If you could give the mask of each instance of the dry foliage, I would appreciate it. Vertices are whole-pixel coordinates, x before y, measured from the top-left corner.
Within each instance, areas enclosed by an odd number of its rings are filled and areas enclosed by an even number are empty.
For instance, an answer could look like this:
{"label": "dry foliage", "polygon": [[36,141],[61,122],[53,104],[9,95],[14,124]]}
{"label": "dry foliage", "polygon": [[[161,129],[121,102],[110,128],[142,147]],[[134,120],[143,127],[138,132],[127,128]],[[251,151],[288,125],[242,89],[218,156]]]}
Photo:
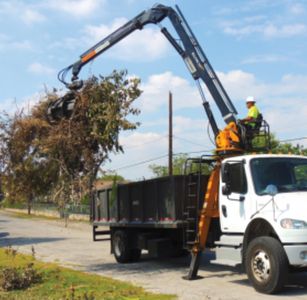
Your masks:
{"label": "dry foliage", "polygon": [[1,116],[0,123],[0,166],[3,172],[3,185],[11,200],[28,201],[29,205],[33,198],[47,195],[52,196],[57,201],[67,202],[75,193],[81,196],[90,191],[93,182],[101,165],[108,159],[110,153],[124,151],[119,142],[120,131],[133,130],[139,125],[128,120],[129,116],[137,115],[139,111],[131,106],[141,93],[138,79],[127,79],[127,73],[114,71],[109,77],[92,77],[86,81],[82,89],[74,92],[76,102],[73,114],[68,120],[64,118],[54,124],[49,122],[46,113],[48,105],[60,96],[57,91],[48,94],[27,114],[21,111],[10,117],[6,115]]}

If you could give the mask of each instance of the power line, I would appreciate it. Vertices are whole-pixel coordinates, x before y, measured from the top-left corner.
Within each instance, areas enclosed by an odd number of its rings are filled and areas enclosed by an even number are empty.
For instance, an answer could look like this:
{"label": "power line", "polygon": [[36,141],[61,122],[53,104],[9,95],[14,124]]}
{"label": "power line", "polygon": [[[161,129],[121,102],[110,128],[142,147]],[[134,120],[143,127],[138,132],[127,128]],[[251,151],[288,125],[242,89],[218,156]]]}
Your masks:
{"label": "power line", "polygon": [[193,141],[189,140],[185,138],[180,137],[173,135],[173,137],[177,139],[182,140],[191,144],[192,144],[203,147],[204,146]]}
{"label": "power line", "polygon": [[161,137],[150,141],[148,142],[137,145],[132,146],[128,147],[130,146],[127,147],[123,146],[125,150],[126,149],[132,149],[144,146],[145,145],[151,144],[166,138],[169,136],[165,135]]}
{"label": "power line", "polygon": [[[168,156],[168,154],[164,155],[163,155],[146,160],[138,162],[132,164],[117,168],[113,169],[113,171],[116,171],[130,168],[141,165],[158,160],[164,158]],[[194,154],[199,153],[210,152],[210,153],[214,151],[214,149],[210,150],[203,150],[199,151],[185,152],[181,152],[173,154],[173,158],[174,156],[183,155]]]}
{"label": "power line", "polygon": [[129,168],[144,164],[146,164],[146,163],[161,159],[166,157],[169,155],[165,154],[167,155],[162,155],[158,157],[153,158],[146,160],[134,163],[130,165],[128,165],[114,169],[114,171],[116,171]]}
{"label": "power line", "polygon": [[283,143],[287,142],[296,141],[303,140],[307,140],[307,137],[299,137],[297,138],[288,139],[284,140],[280,140],[279,142]]}

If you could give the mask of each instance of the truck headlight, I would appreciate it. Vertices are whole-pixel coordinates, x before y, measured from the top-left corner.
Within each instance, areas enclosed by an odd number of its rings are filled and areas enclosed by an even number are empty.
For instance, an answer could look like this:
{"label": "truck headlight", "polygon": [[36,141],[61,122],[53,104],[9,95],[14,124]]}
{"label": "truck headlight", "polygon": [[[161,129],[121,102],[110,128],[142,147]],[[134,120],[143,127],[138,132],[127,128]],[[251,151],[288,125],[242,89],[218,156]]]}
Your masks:
{"label": "truck headlight", "polygon": [[307,229],[307,224],[306,222],[302,220],[299,220],[287,218],[286,219],[282,219],[280,223],[282,228],[287,229]]}

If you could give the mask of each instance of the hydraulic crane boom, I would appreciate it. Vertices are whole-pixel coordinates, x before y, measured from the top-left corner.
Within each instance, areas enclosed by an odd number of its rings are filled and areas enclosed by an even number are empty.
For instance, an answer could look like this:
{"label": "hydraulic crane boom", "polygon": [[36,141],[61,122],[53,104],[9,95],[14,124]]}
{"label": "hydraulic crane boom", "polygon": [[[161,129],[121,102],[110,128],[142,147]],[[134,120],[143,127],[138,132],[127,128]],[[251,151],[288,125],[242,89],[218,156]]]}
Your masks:
{"label": "hydraulic crane boom", "polygon": [[[226,124],[237,124],[237,112],[206,56],[189,26],[178,7],[176,6],[177,11],[170,7],[159,4],[145,11],[144,11],[103,39],[80,56],[80,59],[60,72],[58,76],[60,81],[68,87],[72,89],[82,87],[82,82],[78,81],[78,76],[83,66],[110,48],[136,30],[141,30],[146,24],[158,24],[164,19],[168,17],[179,37],[181,43],[179,44],[166,28],[162,26],[161,31],[183,59],[188,69],[192,76],[196,81],[202,98],[203,104],[216,139],[220,132],[211,110],[209,103],[206,99],[199,80],[202,80],[207,87],[219,109]],[[65,83],[65,76],[69,70],[72,70],[72,84]],[[240,139],[234,135],[233,141],[237,145],[231,145],[230,150],[236,150]],[[222,148],[219,144],[217,148]]]}
{"label": "hydraulic crane boom", "polygon": [[[203,250],[206,244],[211,219],[219,217],[218,204],[218,186],[220,170],[220,161],[226,156],[241,153],[246,149],[247,141],[245,138],[244,133],[237,119],[237,112],[225,90],[180,10],[177,5],[175,10],[170,7],[159,4],[141,13],[109,35],[81,55],[79,60],[59,72],[58,77],[71,91],[51,104],[48,109],[49,118],[56,120],[64,116],[70,116],[74,108],[75,99],[73,91],[82,87],[83,82],[78,80],[78,76],[83,66],[110,48],[136,30],[141,30],[146,24],[157,24],[161,26],[161,31],[183,59],[189,71],[196,82],[202,98],[204,108],[215,136],[216,150],[217,155],[216,159],[217,163],[215,168],[212,172],[208,184],[207,191],[199,219],[197,235],[192,250],[192,259],[188,279],[192,279],[196,278],[202,250]],[[223,130],[219,129],[212,112],[201,85],[201,81],[206,85],[224,120],[227,125]],[[173,37],[167,29],[159,24],[166,18],[169,19],[179,37],[179,41]],[[65,78],[70,69],[72,73],[72,83],[65,82]]]}

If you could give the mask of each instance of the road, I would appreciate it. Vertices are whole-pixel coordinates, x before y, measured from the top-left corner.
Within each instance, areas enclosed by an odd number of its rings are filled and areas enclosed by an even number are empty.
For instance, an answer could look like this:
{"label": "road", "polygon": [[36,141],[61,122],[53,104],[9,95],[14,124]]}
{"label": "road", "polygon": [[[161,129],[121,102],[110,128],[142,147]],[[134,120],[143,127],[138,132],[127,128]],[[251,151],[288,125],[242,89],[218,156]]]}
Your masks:
{"label": "road", "polygon": [[210,264],[210,252],[203,259],[199,274],[203,278],[193,281],[182,280],[182,276],[187,274],[189,263],[189,257],[159,260],[151,259],[145,255],[139,263],[127,264],[117,264],[110,252],[109,242],[92,242],[91,226],[85,223],[70,224],[65,229],[63,221],[54,221],[35,219],[21,219],[0,211],[0,248],[10,245],[24,253],[30,253],[33,245],[37,258],[47,262],[55,262],[68,267],[131,282],[142,287],[151,292],[177,294],[179,299],[216,300],[248,300],[268,299],[272,300],[281,298],[285,300],[307,299],[307,273],[291,274],[288,284],[282,294],[275,296],[257,294],[250,285],[245,274],[241,273],[239,268],[226,267]]}

